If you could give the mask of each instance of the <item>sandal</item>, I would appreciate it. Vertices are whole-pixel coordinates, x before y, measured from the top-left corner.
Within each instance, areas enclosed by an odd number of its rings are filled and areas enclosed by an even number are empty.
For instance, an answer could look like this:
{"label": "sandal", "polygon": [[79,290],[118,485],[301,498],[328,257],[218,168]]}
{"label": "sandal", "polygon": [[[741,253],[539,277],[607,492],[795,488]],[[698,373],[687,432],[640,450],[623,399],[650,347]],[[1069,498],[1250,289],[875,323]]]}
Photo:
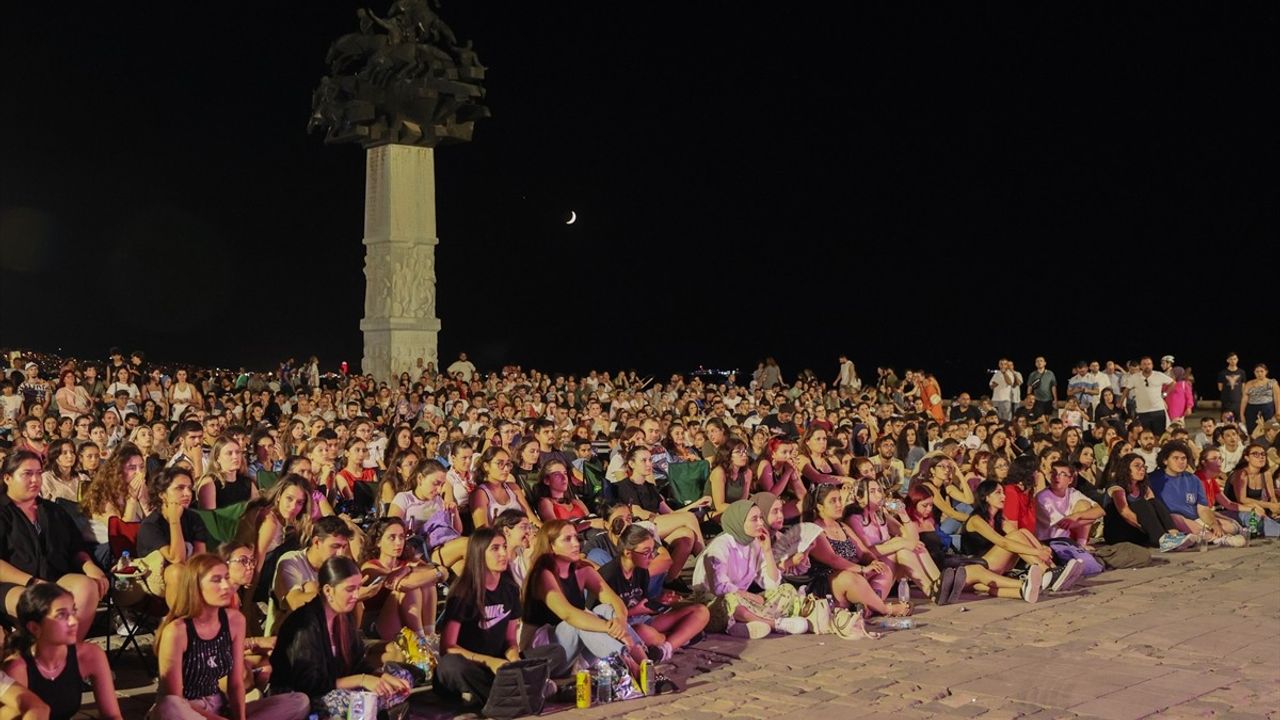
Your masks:
{"label": "sandal", "polygon": [[949,604],[954,593],[955,570],[951,568],[944,568],[942,572],[941,580],[938,584],[938,592],[936,598],[933,598],[934,603],[941,606]]}
{"label": "sandal", "polygon": [[886,604],[887,612],[883,615],[886,617],[909,617],[912,613],[912,609],[909,603],[890,602]]}
{"label": "sandal", "polygon": [[654,690],[654,695],[666,694],[679,692],[679,689],[675,682],[668,678],[664,675],[658,674],[655,679]]}
{"label": "sandal", "polygon": [[954,568],[951,591],[948,598],[948,604],[953,604],[959,602],[967,584],[967,574],[964,565]]}

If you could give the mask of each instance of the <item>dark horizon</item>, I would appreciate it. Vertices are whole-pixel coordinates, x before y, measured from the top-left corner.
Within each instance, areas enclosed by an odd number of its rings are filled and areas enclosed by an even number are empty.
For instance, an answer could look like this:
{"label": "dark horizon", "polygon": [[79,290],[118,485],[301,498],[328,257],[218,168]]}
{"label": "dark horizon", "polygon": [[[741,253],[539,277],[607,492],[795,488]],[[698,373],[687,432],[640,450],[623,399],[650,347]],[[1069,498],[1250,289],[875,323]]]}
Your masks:
{"label": "dark horizon", "polygon": [[[702,365],[751,371],[759,359],[774,355],[789,379],[806,366],[830,380],[839,354],[848,352],[865,380],[879,364],[930,369],[948,394],[985,389],[985,369],[1007,354],[1024,370],[1042,353],[1062,379],[1073,361],[1171,354],[1195,370],[1206,396],[1229,349],[1245,364],[1276,360],[1273,288],[1257,272],[1275,262],[1280,117],[1265,97],[1277,74],[1277,12],[1270,5],[1124,7],[993,7],[799,6],[771,11],[669,4],[628,11],[592,4],[445,3],[441,14],[487,65],[490,119],[477,123],[474,142],[437,150],[439,357],[445,365],[465,350],[482,369],[508,363],[564,372],[628,368],[661,376]],[[62,14],[28,5],[13,8],[2,32],[8,67],[0,153],[0,344],[100,358],[112,344],[162,360],[268,369],[284,358],[318,355],[326,369],[359,364],[363,307],[363,152],[305,133],[310,101],[330,41],[356,28],[356,7],[386,13],[383,3],[313,6],[291,2],[217,14],[150,14],[97,5]]]}

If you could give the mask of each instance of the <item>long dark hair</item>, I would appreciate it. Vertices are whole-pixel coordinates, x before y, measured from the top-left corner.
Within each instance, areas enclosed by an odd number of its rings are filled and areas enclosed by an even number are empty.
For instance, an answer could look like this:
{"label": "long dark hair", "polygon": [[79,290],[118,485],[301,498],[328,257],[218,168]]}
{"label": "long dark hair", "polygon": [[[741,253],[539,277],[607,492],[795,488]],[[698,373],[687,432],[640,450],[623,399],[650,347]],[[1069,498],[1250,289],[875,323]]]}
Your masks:
{"label": "long dark hair", "polygon": [[[400,517],[388,516],[376,521],[369,532],[367,540],[364,544],[362,561],[377,560],[380,556],[380,543],[383,537],[390,528],[397,525],[407,532],[405,521]],[[409,552],[409,546],[406,542],[405,551]]]}
{"label": "long dark hair", "polygon": [[1039,468],[1040,459],[1034,455],[1028,454],[1015,458],[1010,464],[1009,474],[1005,482],[1006,485],[1016,485],[1029,494],[1033,492],[1035,485],[1035,475]]}
{"label": "long dark hair", "polygon": [[69,591],[51,582],[38,581],[24,590],[19,599],[16,610],[16,628],[6,639],[3,649],[3,656],[7,657],[14,654],[20,654],[25,657],[30,655],[37,639],[28,627],[29,623],[40,624],[48,614],[54,602],[65,595],[72,595]]}
{"label": "long dark hair", "polygon": [[1125,492],[1136,491],[1137,496],[1142,497],[1145,493],[1147,483],[1145,477],[1136,481],[1129,476],[1129,470],[1134,460],[1146,462],[1141,456],[1133,452],[1126,454],[1112,453],[1105,468],[1103,485],[1104,489],[1114,485],[1122,488]]}
{"label": "long dark hair", "polygon": [[450,587],[449,596],[459,610],[458,619],[464,622],[476,620],[482,616],[485,598],[486,554],[488,548],[495,537],[501,537],[500,530],[486,527],[476,529],[468,539],[463,569]]}
{"label": "long dark hair", "polygon": [[812,491],[806,494],[803,503],[802,521],[811,522],[816,522],[818,515],[818,507],[825,501],[826,497],[832,493],[843,489],[840,485],[828,483],[816,484]]}
{"label": "long dark hair", "polygon": [[973,513],[984,520],[989,521],[994,529],[1002,534],[1003,516],[1003,510],[996,511],[993,519],[991,512],[991,508],[988,502],[989,496],[1002,487],[1000,483],[994,480],[985,480],[978,485],[974,492],[974,508]]}

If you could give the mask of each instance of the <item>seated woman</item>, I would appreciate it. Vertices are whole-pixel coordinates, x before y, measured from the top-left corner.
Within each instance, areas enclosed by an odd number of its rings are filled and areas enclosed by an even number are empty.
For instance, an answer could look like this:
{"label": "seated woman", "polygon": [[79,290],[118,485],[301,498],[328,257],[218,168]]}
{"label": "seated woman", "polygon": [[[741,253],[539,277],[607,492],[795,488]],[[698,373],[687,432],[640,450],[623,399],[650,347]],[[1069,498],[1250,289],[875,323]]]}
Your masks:
{"label": "seated woman", "polygon": [[0,503],[0,621],[14,620],[24,588],[38,579],[56,583],[74,595],[77,618],[77,638],[83,641],[95,616],[98,602],[108,590],[109,580],[89,554],[81,532],[68,512],[57,504],[40,497],[42,467],[39,456],[30,450],[18,450],[5,457],[0,473],[6,492],[6,500]]}
{"label": "seated woman", "polygon": [[63,437],[50,442],[46,449],[47,469],[43,474],[41,487],[42,497],[48,500],[62,499],[74,503],[78,503],[89,478],[76,470],[78,457],[74,441]]}
{"label": "seated woman", "polygon": [[418,450],[411,447],[406,449],[396,451],[388,460],[388,468],[378,485],[378,508],[388,507],[399,493],[412,491],[417,482],[418,474],[418,469],[422,461]]}
{"label": "seated woman", "polygon": [[[111,667],[103,650],[93,643],[77,641],[79,619],[74,598],[66,589],[49,582],[36,582],[24,590],[18,603],[14,632],[6,639],[2,656],[9,658],[0,674],[0,681],[6,675],[19,685],[28,689],[43,703],[45,715],[38,715],[30,698],[24,698],[28,715],[10,715],[0,705],[0,717],[45,717],[54,720],[69,720],[80,712],[83,681],[91,682],[98,714],[103,718],[118,720],[122,717],[116,696]],[[7,694],[0,686],[0,696]]]}
{"label": "seated woman", "polygon": [[941,597],[942,576],[905,512],[901,501],[895,501],[894,511],[886,511],[883,489],[878,479],[861,479],[855,487],[853,511],[842,513],[855,533],[874,558],[883,562],[895,572],[891,580],[903,577],[909,578],[919,586],[924,595],[936,603],[949,601],[949,597]]}
{"label": "seated woman", "polygon": [[[126,522],[139,522],[152,510],[152,503],[148,489],[145,458],[136,446],[127,443],[120,446],[108,461],[99,465],[83,495],[81,511],[88,518],[95,545],[93,554],[100,567],[109,569],[111,558],[108,531],[110,519],[116,517]],[[86,443],[81,448],[95,448],[87,454],[96,454],[97,445]]]}
{"label": "seated woman", "polygon": [[803,436],[799,446],[800,452],[797,457],[797,466],[807,488],[811,489],[819,484],[843,484],[854,479],[839,473],[839,469],[827,459],[828,433],[822,425],[811,425]]}
{"label": "seated woman", "polygon": [[[1003,526],[997,529],[1006,534],[1021,529],[1035,538],[1037,529],[1033,498],[1047,486],[1046,476],[1039,471],[1041,461],[1029,453],[1017,458],[1011,463],[1009,473],[1003,483],[1005,500],[1001,514]],[[1060,455],[1055,450],[1053,455]],[[935,506],[938,499],[935,495]]]}
{"label": "seated woman", "polygon": [[563,461],[554,458],[548,460],[542,467],[532,496],[534,508],[543,522],[558,519],[572,521],[580,533],[593,528],[602,530],[604,523],[598,518],[589,517],[590,512],[585,503],[577,497],[567,468]]}
{"label": "seated woman", "polygon": [[[619,501],[628,504],[635,519],[653,522],[660,538],[671,554],[673,571],[669,574],[667,584],[676,589],[685,590],[678,577],[690,556],[702,550],[705,545],[698,519],[693,513],[686,510],[673,511],[659,493],[654,477],[650,450],[642,445],[632,449],[627,459],[628,478],[618,484],[617,492]],[[711,502],[708,497],[690,506],[701,506]]]}
{"label": "seated woman", "polygon": [[941,454],[933,454],[922,460],[918,468],[918,473],[912,481],[911,487],[919,486],[929,491],[933,499],[935,511],[941,532],[949,536],[958,534],[961,526],[972,510],[973,491],[964,483],[954,481],[960,476],[957,468],[953,474],[954,461]]}
{"label": "seated woman", "polygon": [[[648,447],[644,431],[639,427],[632,427],[621,430],[618,447],[611,455],[605,473],[605,477],[609,482],[618,483],[626,482],[628,475],[627,460],[632,450],[638,447]],[[677,458],[677,454],[670,454],[668,450],[672,462],[686,460]],[[698,457],[693,457],[689,460],[698,460]]]}
{"label": "seated woman", "polygon": [[[773,557],[784,575],[810,574],[814,577],[808,586],[809,594],[819,596],[830,595],[838,607],[848,607],[856,602],[862,604],[867,615],[904,615],[909,613],[909,607],[904,605],[887,605],[866,578],[889,570],[886,565],[877,561],[864,565],[838,554],[820,526],[809,522],[801,522],[784,529],[785,514],[781,500],[771,493],[753,494],[752,501],[760,510],[770,537]],[[835,485],[817,487],[814,492],[821,495],[825,515],[838,514],[844,506]]]}
{"label": "seated woman", "polygon": [[[541,455],[541,447],[539,441],[535,438],[530,438],[516,447],[514,451],[515,461],[511,472],[516,482],[527,497],[531,497],[537,485],[540,472],[539,463]],[[500,443],[496,446],[501,447]]]}
{"label": "seated woman", "polygon": [[416,635],[433,626],[437,603],[436,584],[447,578],[447,571],[425,563],[406,547],[406,528],[403,519],[391,517],[376,521],[370,532],[367,555],[360,569],[369,582],[381,582],[378,593],[364,600],[362,630],[369,636],[392,642],[403,628],[408,628]]}
{"label": "seated woman", "polygon": [[524,586],[528,569],[528,554],[532,537],[536,530],[521,511],[509,510],[500,514],[494,521],[492,526],[494,530],[503,536],[508,556],[508,572],[520,587]]}
{"label": "seated woman", "polygon": [[[1198,536],[1181,534],[1168,510],[1147,484],[1146,461],[1134,452],[1126,455],[1116,454],[1108,465],[1105,481],[1107,495],[1111,502],[1106,505],[1103,527],[1103,539],[1110,544],[1125,542],[1142,546],[1170,550],[1194,547],[1200,542]],[[1171,537],[1162,544],[1162,538],[1172,533]]]}
{"label": "seated woman", "polygon": [[523,511],[534,526],[541,524],[519,484],[512,478],[511,471],[513,464],[507,451],[498,445],[485,450],[480,459],[480,472],[481,478],[470,498],[473,527],[488,527],[496,516],[505,510],[516,509]]}
{"label": "seated woman", "polygon": [[[1021,581],[994,573],[973,559],[962,556],[948,555],[949,539],[938,530],[934,511],[932,494],[923,486],[915,486],[909,492],[906,501],[906,513],[915,526],[918,536],[925,545],[936,566],[942,568],[954,568],[948,602],[957,602],[965,589],[981,585],[985,593],[999,597],[998,590],[1002,588],[1012,591],[1020,590]],[[944,569],[943,591],[947,592]]]}
{"label": "seated woman", "polygon": [[522,654],[519,647],[518,634],[522,609],[519,586],[507,571],[510,555],[503,535],[492,528],[479,528],[468,539],[464,568],[451,587],[441,620],[440,655],[435,678],[435,691],[447,697],[460,699],[467,705],[483,705],[489,698],[496,673],[506,663],[522,659],[545,658],[550,664],[550,677],[564,677],[572,671],[560,645],[552,644],[528,649]]}
{"label": "seated woman", "polygon": [[205,524],[189,507],[193,497],[191,472],[183,466],[175,465],[150,478],[149,488],[151,503],[156,509],[143,520],[138,530],[136,549],[137,555],[151,571],[144,581],[144,587],[152,594],[165,598],[171,608],[174,599],[169,589],[175,587],[182,565],[188,558],[205,552],[209,538]]}
{"label": "seated woman", "polygon": [[[583,545],[587,560],[600,568],[620,556],[619,542],[626,528],[636,523],[630,504],[619,502],[604,508],[607,529],[586,540]],[[672,566],[671,554],[660,543],[647,568],[650,578],[649,596],[661,596],[666,577]],[[651,522],[645,521],[640,523],[652,533],[656,532],[655,525]]]}
{"label": "seated woman", "polygon": [[737,637],[760,638],[772,632],[798,634],[809,631],[809,621],[795,615],[798,595],[794,586],[782,582],[782,574],[772,555],[772,538],[766,528],[760,509],[750,501],[737,501],[723,512],[721,523],[724,532],[713,540],[696,560],[694,572],[694,599],[708,605],[710,613],[707,632],[726,632]]}
{"label": "seated woman", "polygon": [[757,491],[771,493],[783,500],[784,514],[787,519],[799,517],[807,490],[792,460],[797,447],[795,440],[780,436],[769,440],[763,456],[756,467]]}
{"label": "seated woman", "polygon": [[1228,494],[1236,500],[1242,513],[1250,511],[1257,513],[1260,517],[1260,524],[1266,537],[1274,537],[1280,534],[1280,501],[1280,490],[1277,490],[1275,476],[1270,471],[1267,448],[1255,441],[1244,448],[1241,461],[1231,475]]}
{"label": "seated woman", "polygon": [[0,718],[7,720],[49,720],[50,714],[50,709],[37,695],[15,681],[2,670],[0,670]]}
{"label": "seated woman", "polygon": [[753,481],[750,465],[750,453],[747,444],[740,439],[729,437],[717,450],[708,480],[712,511],[707,518],[716,521],[731,502],[750,499]]}
{"label": "seated woman", "polygon": [[[309,714],[309,702],[306,696],[296,693],[279,694],[246,704],[242,660],[245,656],[245,624],[242,614],[230,608],[234,595],[227,565],[216,555],[200,554],[187,560],[177,578],[170,611],[157,631],[157,641],[160,676],[156,703],[147,716],[156,720],[204,720],[211,717],[251,718],[278,720],[303,720]],[[220,682],[225,679],[226,692],[220,690]]]}
{"label": "seated woman", "polygon": [[648,567],[655,554],[658,543],[651,531],[643,526],[632,524],[622,532],[618,545],[619,553],[617,557],[600,568],[600,575],[626,605],[628,623],[647,647],[649,658],[656,663],[669,662],[674,651],[682,648],[705,629],[710,617],[709,610],[705,605],[696,603],[674,604],[676,599],[671,593],[664,597],[651,597]]}
{"label": "seated woman", "polygon": [[[644,646],[628,625],[626,607],[593,567],[581,559],[581,548],[577,533],[571,524],[557,520],[543,525],[534,539],[528,576],[523,593],[523,626],[520,641],[521,650],[553,643],[562,648],[568,661],[572,662],[581,656],[586,662],[619,654],[634,677],[638,677],[638,663],[646,657]],[[588,611],[586,599],[590,592],[600,603]]]}
{"label": "seated woman", "polygon": [[[895,567],[889,562],[871,557],[871,552],[843,518],[852,501],[852,491],[846,492],[842,486],[825,485],[815,487],[808,495],[802,519],[816,527],[819,533],[809,554],[813,572],[819,576],[828,576],[834,571],[851,570],[856,566],[880,599],[886,598],[892,585]],[[817,583],[816,591],[823,589],[823,583]],[[871,558],[871,562],[863,565],[864,558]]]}
{"label": "seated woman", "polygon": [[225,436],[216,440],[209,454],[209,460],[204,474],[199,477],[195,489],[198,507],[208,510],[225,507],[240,502],[246,502],[258,497],[258,488],[255,479],[242,473],[243,452],[239,443],[229,437]]}
{"label": "seated woman", "polygon": [[411,687],[410,676],[404,671],[384,672],[366,664],[366,657],[354,615],[362,587],[362,574],[354,561],[344,556],[334,556],[324,561],[318,573],[319,594],[289,615],[281,625],[271,660],[273,671],[270,697],[291,697],[301,694],[308,709],[312,702],[324,708],[330,717],[346,717],[355,692],[368,691],[378,696],[378,710],[386,710],[404,699]]}
{"label": "seated woman", "polygon": [[467,541],[462,535],[463,525],[459,509],[449,489],[446,470],[437,460],[427,460],[419,466],[413,486],[396,494],[388,510],[389,517],[402,518],[407,524],[411,536],[421,537],[428,557],[438,566],[443,566],[456,575],[462,571]]}
{"label": "seated woman", "polygon": [[[256,570],[256,551],[250,543],[233,540],[219,546],[217,555],[228,565],[228,578],[233,590],[233,596],[230,608],[243,612],[245,606],[253,602],[251,596],[247,596],[246,588],[251,588],[258,574]],[[271,668],[268,657],[275,645],[275,637],[245,637],[245,685],[264,691],[269,683]],[[225,693],[225,683],[222,687]]]}
{"label": "seated woman", "polygon": [[[981,558],[992,573],[1003,575],[1013,568],[1020,557],[1030,567],[1019,589],[995,586],[980,582],[974,587],[977,592],[1000,597],[1021,597],[1028,602],[1035,603],[1043,590],[1047,590],[1055,578],[1047,572],[1052,567],[1053,555],[1049,548],[1021,529],[1005,532],[998,529],[1006,526],[1002,514],[1005,498],[1005,488],[991,479],[981,484],[975,494],[975,509],[961,528],[962,550],[968,555]],[[1069,578],[1069,573],[1061,572],[1056,579]]]}

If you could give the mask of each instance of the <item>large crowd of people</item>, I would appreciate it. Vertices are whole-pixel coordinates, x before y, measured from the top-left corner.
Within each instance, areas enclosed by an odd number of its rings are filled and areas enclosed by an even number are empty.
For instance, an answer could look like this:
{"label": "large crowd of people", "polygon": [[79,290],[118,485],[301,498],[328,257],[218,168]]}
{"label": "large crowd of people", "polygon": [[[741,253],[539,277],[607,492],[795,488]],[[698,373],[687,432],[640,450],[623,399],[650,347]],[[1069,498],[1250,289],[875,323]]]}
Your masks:
{"label": "large crowd of people", "polygon": [[[641,378],[636,372],[551,374],[511,366],[483,374],[463,355],[442,370],[422,360],[388,383],[289,360],[270,373],[168,366],[113,349],[104,363],[9,351],[0,385],[0,625],[5,632],[0,688],[2,717],[70,718],[87,681],[103,718],[121,717],[103,650],[86,641],[106,594],[127,587],[161,609],[154,631],[159,687],[151,718],[344,716],[368,692],[389,709],[421,682],[460,707],[483,709],[504,670],[537,659],[556,680],[605,660],[638,676],[645,662],[661,665],[709,632],[745,638],[830,631],[830,610],[861,623],[911,614],[902,582],[919,602],[952,603],[967,593],[1031,604],[1106,569],[1142,565],[1156,552],[1245,545],[1249,536],[1280,537],[1279,388],[1263,362],[1246,371],[1233,353],[1206,398],[1174,357],[1074,364],[1061,381],[1042,357],[1025,376],[1003,358],[977,393],[959,392],[949,402],[929,371],[880,368],[865,382],[845,355],[832,381],[807,372],[788,379],[770,358],[747,379],[728,374]],[[437,637],[439,660],[431,677],[413,673],[402,639]],[[114,541],[131,526],[133,559],[123,559]],[[148,620],[139,612],[118,622],[123,633]],[[1199,403],[1219,408],[1191,419]],[[215,533],[210,516],[234,527]]]}

